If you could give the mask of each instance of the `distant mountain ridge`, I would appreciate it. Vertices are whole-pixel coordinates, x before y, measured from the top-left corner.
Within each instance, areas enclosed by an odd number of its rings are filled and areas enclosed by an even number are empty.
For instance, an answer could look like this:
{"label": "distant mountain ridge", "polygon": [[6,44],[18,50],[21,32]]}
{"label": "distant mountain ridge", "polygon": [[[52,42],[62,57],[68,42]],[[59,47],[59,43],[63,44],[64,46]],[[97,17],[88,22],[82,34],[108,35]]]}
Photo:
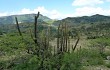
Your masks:
{"label": "distant mountain ridge", "polygon": [[64,22],[70,25],[84,23],[96,23],[100,22],[98,23],[102,22],[100,23],[106,22],[110,22],[110,16],[106,16],[98,14],[90,16],[74,17],[68,17],[64,19],[56,21],[53,23],[54,25],[58,26],[58,24],[62,22],[63,23]]}
{"label": "distant mountain ridge", "polygon": [[[110,22],[110,16],[106,16],[97,14],[95,15],[89,16],[75,17],[68,17],[64,19],[60,20],[59,20],[52,22],[54,24],[52,25],[59,26],[57,25],[63,22],[68,23],[70,25],[84,23],[95,23],[100,22],[98,23],[102,22],[100,23],[107,22],[107,23]],[[34,16],[38,15],[36,14],[25,14],[21,15],[16,15],[8,16],[0,17],[0,24],[14,24],[15,22],[15,17],[17,17],[20,24],[21,23],[30,23],[34,22]],[[46,22],[47,24],[50,20],[51,23],[52,19],[51,19],[46,16],[44,16],[40,14],[38,20],[38,22],[43,22],[41,23]]]}
{"label": "distant mountain ridge", "polygon": [[[14,24],[15,22],[15,17],[17,17],[19,22],[19,23],[23,23],[27,22],[25,23],[29,22],[27,23],[34,22],[34,16],[38,15],[36,14],[24,14],[22,15],[16,15],[6,16],[0,17],[0,24]],[[40,14],[38,20],[40,22],[44,22],[51,21],[51,19],[47,17]]]}

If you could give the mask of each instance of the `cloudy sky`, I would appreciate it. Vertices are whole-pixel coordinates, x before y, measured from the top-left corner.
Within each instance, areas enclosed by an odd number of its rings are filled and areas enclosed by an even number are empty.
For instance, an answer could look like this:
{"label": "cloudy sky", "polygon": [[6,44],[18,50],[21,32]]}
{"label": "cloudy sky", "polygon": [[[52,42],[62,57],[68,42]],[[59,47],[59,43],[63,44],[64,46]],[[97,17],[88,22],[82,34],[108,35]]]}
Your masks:
{"label": "cloudy sky", "polygon": [[61,19],[67,17],[85,16],[88,16],[96,14],[109,15],[110,15],[110,0],[0,0],[0,16],[14,15],[17,14],[17,15],[20,14],[24,14],[37,13],[38,11],[45,16],[47,16],[52,19]]}

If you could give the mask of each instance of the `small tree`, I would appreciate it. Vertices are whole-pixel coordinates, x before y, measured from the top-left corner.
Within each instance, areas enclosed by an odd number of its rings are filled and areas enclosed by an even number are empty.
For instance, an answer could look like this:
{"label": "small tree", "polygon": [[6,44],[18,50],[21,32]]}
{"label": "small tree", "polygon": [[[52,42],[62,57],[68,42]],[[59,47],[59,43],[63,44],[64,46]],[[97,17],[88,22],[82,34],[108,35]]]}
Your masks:
{"label": "small tree", "polygon": [[103,54],[105,50],[106,47],[109,46],[110,46],[110,38],[97,38],[99,39],[95,39],[92,43],[91,41],[93,47],[97,47],[98,48],[100,53]]}

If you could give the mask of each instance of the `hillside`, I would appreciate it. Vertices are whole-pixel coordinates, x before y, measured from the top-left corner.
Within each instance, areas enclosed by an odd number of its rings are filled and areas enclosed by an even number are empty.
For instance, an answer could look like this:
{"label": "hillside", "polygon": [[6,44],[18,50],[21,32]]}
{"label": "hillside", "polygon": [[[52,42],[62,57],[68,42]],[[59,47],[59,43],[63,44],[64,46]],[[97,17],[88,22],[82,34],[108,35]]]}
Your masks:
{"label": "hillside", "polygon": [[[82,17],[71,18],[67,18],[62,20],[56,21],[57,22],[61,22],[61,23],[61,25],[60,25],[57,30],[57,26],[51,25],[53,26],[48,25],[54,22],[55,24],[55,21],[51,20],[52,21],[46,21],[45,17],[44,20],[42,17],[40,20],[41,14],[38,21],[35,26],[34,23],[34,14],[32,18],[30,14],[23,16],[16,16],[18,17],[18,21],[21,22],[18,27],[16,24],[12,23],[12,22],[16,21],[14,19],[15,16],[12,17],[12,16],[7,17],[7,20],[4,19],[5,22],[9,22],[10,20],[10,24],[8,23],[0,24],[0,70],[100,70],[110,70],[110,30],[109,17],[101,15],[86,16]],[[71,27],[65,24],[62,24],[62,23],[67,22],[69,23],[67,24],[71,24],[71,25],[75,23],[79,25],[71,26]],[[37,24],[37,28],[36,26]]]}
{"label": "hillside", "polygon": [[[30,23],[34,22],[34,16],[38,14],[24,14],[22,15],[14,15],[8,16],[0,17],[0,24],[14,24],[15,22],[15,17],[17,17],[19,21],[19,23],[25,23],[28,22],[28,23],[32,22]],[[39,17],[38,21],[43,22],[41,21],[48,22],[46,21],[51,21],[51,19],[47,17],[40,14]]]}
{"label": "hillside", "polygon": [[[41,22],[51,22],[52,21],[53,25],[57,25],[61,22],[65,22],[69,24],[70,25],[82,23],[98,23],[102,22],[100,23],[107,22],[107,23],[110,22],[110,16],[106,16],[97,14],[95,15],[89,16],[75,17],[68,17],[64,19],[56,21],[53,22],[54,21],[46,16],[44,16],[40,14],[38,21]],[[15,17],[17,17],[19,21],[19,23],[33,23],[34,21],[34,16],[38,14],[24,14],[22,15],[14,15],[8,16],[0,17],[0,24],[14,24],[15,22]]]}
{"label": "hillside", "polygon": [[70,25],[84,23],[98,23],[102,22],[100,23],[107,22],[107,23],[110,22],[110,16],[106,16],[97,14],[95,15],[89,16],[75,17],[68,17],[64,19],[56,21],[52,24],[57,25],[61,22],[65,22],[69,24]]}

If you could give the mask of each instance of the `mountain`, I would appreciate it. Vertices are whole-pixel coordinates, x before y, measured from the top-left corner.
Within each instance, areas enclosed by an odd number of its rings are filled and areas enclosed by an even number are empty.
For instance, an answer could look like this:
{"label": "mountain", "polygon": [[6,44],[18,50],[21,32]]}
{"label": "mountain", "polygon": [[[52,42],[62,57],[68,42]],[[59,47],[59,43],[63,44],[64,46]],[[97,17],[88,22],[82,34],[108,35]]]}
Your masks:
{"label": "mountain", "polygon": [[54,25],[58,26],[59,23],[62,22],[68,23],[70,25],[84,23],[100,23],[101,21],[101,23],[105,22],[103,23],[108,22],[106,23],[110,22],[110,16],[106,16],[97,14],[95,15],[89,16],[75,17],[68,17],[64,19],[56,21],[53,23]]}
{"label": "mountain", "polygon": [[[78,24],[83,23],[100,23],[101,21],[101,23],[105,22],[109,23],[107,22],[110,22],[110,16],[106,16],[97,14],[95,15],[89,16],[75,17],[68,17],[64,19],[56,21],[53,22],[52,19],[49,18],[40,14],[39,19],[38,17],[38,22],[43,22],[41,23],[45,22],[49,23],[52,22],[53,24],[53,25],[57,26],[60,22],[64,22],[69,24],[70,25]],[[17,17],[20,24],[21,23],[33,23],[34,21],[34,16],[38,15],[36,14],[25,14],[21,15],[14,15],[8,16],[0,17],[0,24],[14,24],[15,22],[15,17]]]}
{"label": "mountain", "polygon": [[[25,14],[21,15],[14,15],[8,16],[0,17],[0,24],[14,24],[15,22],[15,17],[17,17],[19,22],[19,23],[23,23],[26,22],[30,23],[34,22],[34,16],[38,15],[36,14]],[[51,19],[47,17],[40,14],[38,20],[40,22],[46,22],[51,21]]]}

